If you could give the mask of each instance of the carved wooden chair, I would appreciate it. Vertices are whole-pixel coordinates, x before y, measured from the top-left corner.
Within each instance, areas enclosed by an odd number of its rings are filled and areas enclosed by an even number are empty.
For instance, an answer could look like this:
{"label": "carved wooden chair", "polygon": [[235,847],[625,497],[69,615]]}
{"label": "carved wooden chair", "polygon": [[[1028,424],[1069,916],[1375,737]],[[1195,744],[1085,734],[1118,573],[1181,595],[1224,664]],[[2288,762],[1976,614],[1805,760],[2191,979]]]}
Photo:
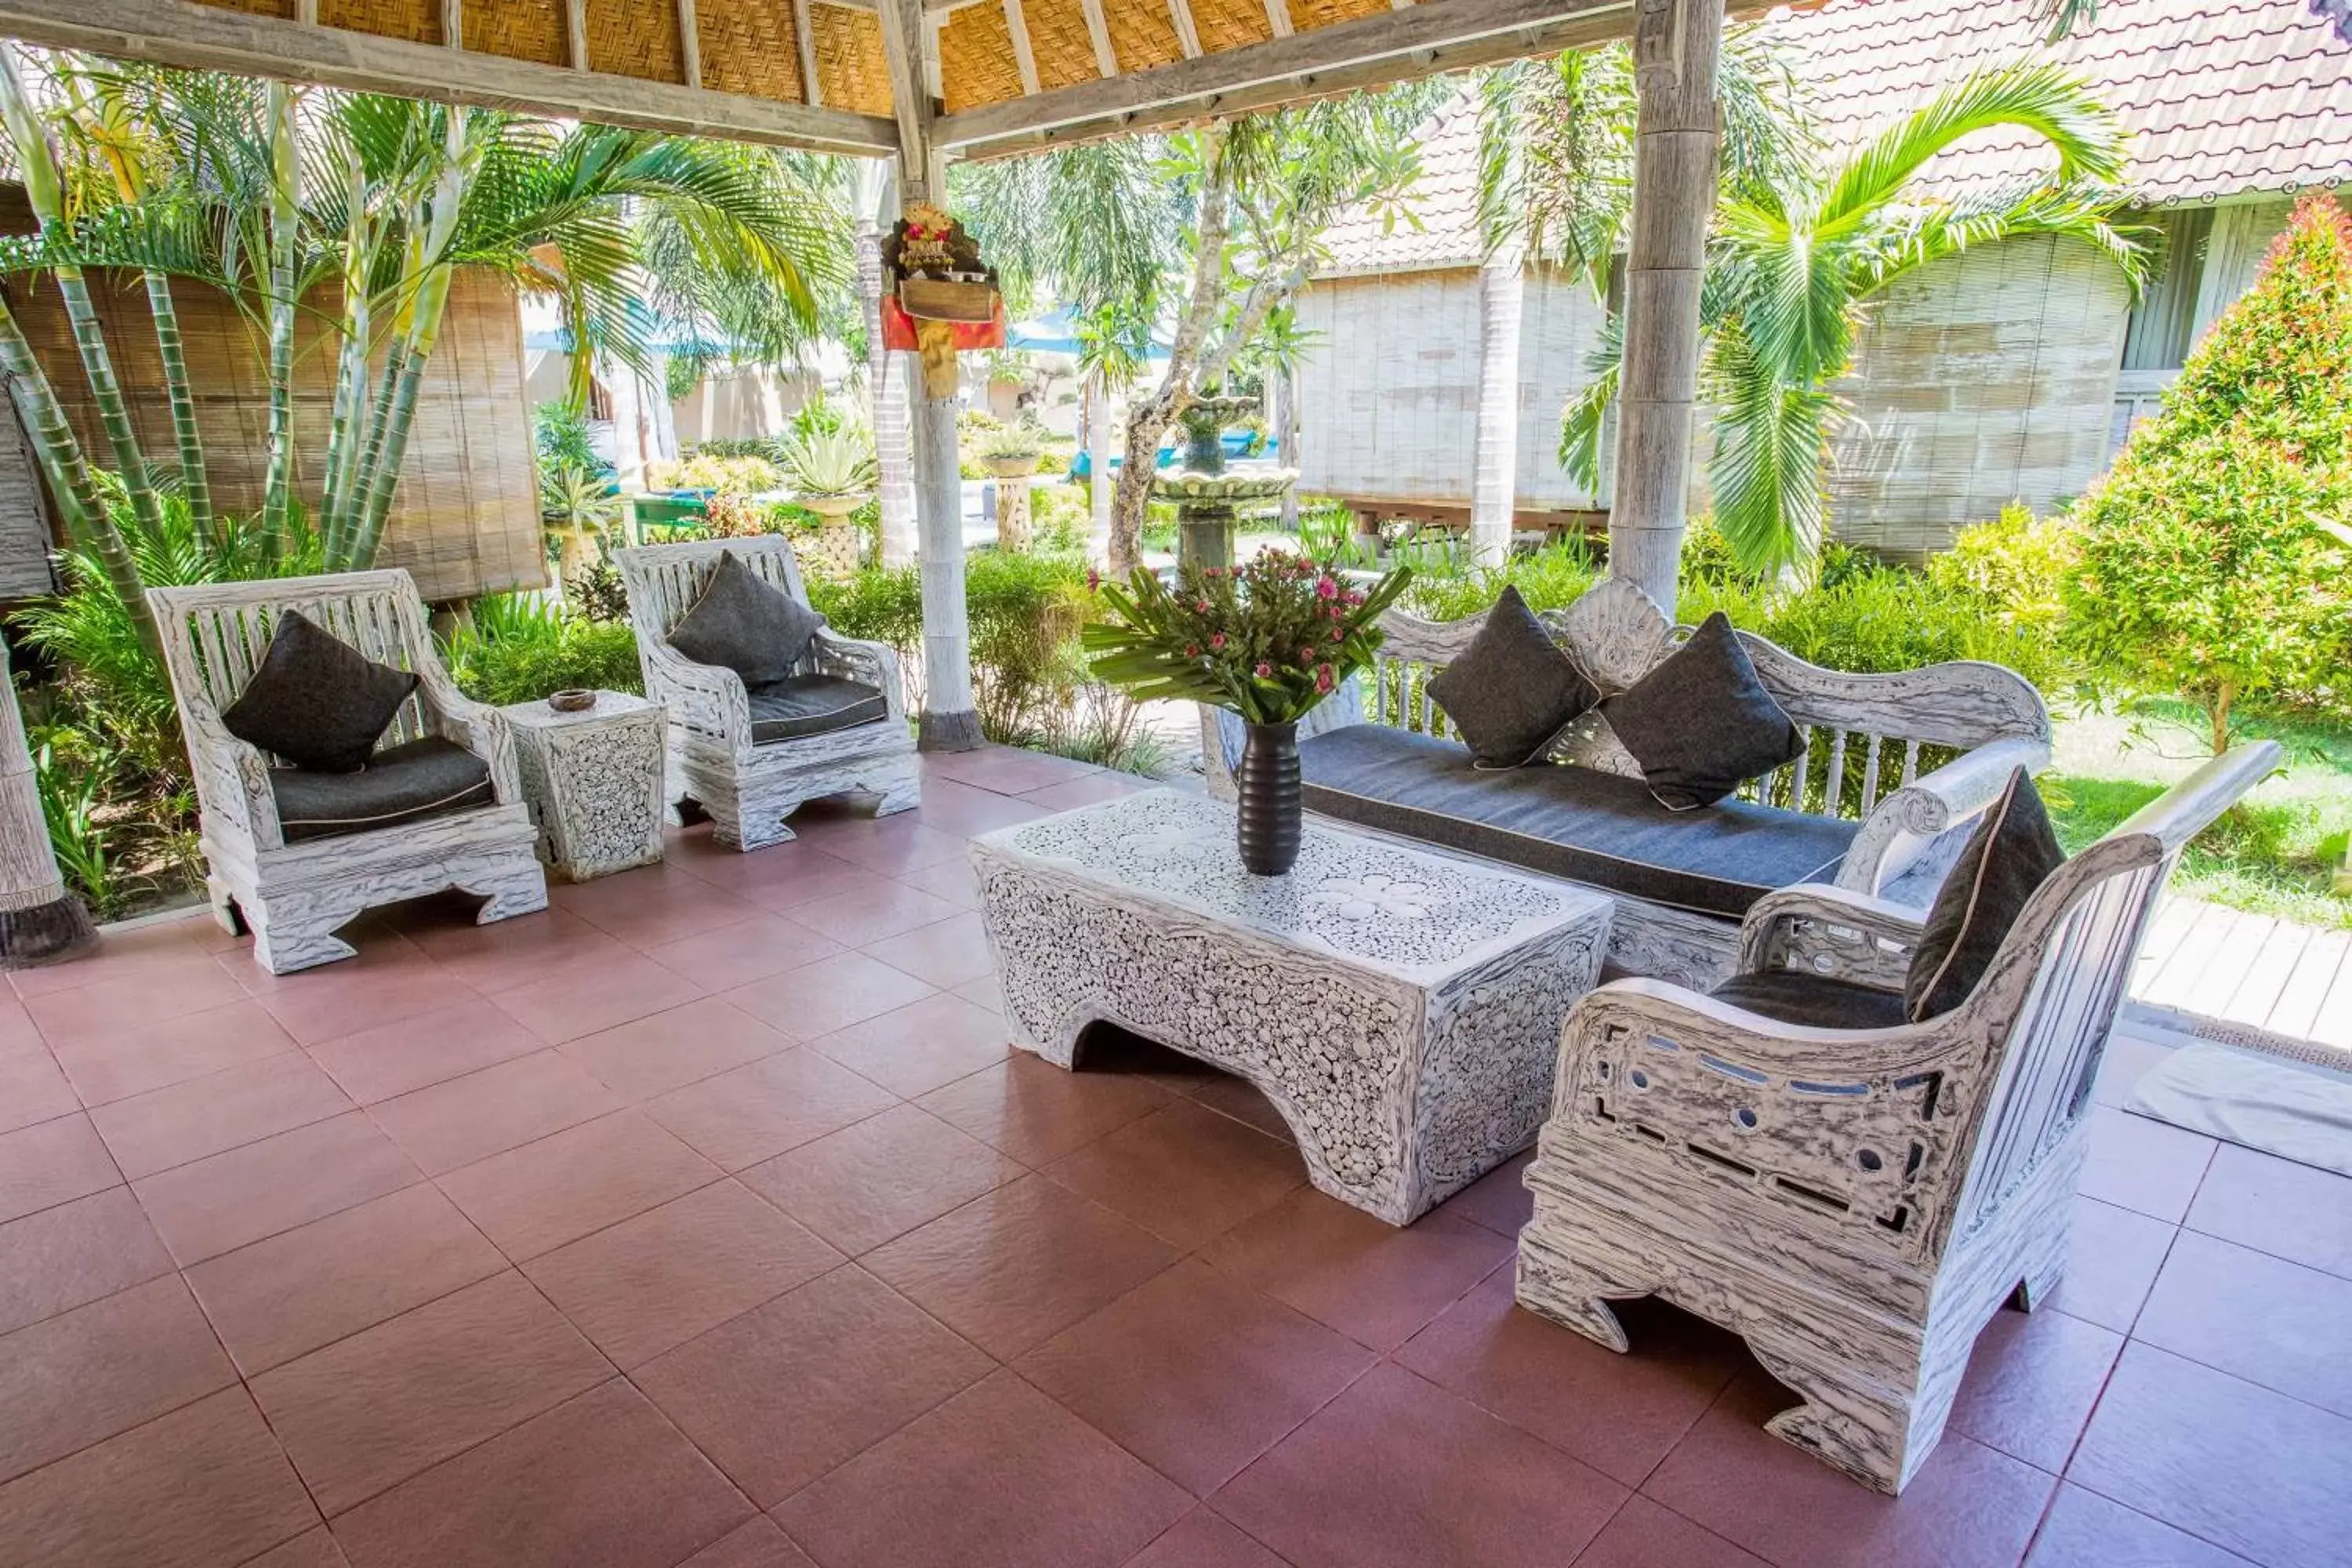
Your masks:
{"label": "carved wooden chair", "polygon": [[711,817],[718,841],[745,851],[793,838],[783,819],[805,801],[858,789],[880,796],[877,816],[904,811],[919,805],[919,782],[896,653],[888,646],[819,628],[795,675],[829,675],[880,692],[882,714],[831,728],[767,712],[761,694],[751,692],[734,669],[692,662],[667,642],[669,633],[694,605],[721,556],[733,553],[764,581],[805,605],[809,599],[789,541],[768,535],[635,547],[614,552],[625,580],[647,696],[665,704],[669,714],[670,799],[690,799]]}
{"label": "carved wooden chair", "polygon": [[[1796,1026],[1659,981],[1622,980],[1588,994],[1565,1023],[1553,1108],[1526,1179],[1536,1203],[1518,1246],[1517,1300],[1620,1352],[1629,1343],[1609,1301],[1654,1294],[1742,1336],[1763,1366],[1803,1400],[1768,1429],[1881,1491],[1899,1492],[1937,1446],[1977,1333],[2005,1300],[2032,1310],[2060,1281],[2095,1076],[2151,910],[2184,844],[2279,764],[2281,748],[2266,741],[2215,759],[2053,874],[2021,911],[1976,989],[1958,1008],[1925,1022],[1858,1028]],[[1810,885],[1767,896],[1743,923],[1741,971],[1801,989],[1807,980],[1897,994],[1920,929],[1918,913],[1848,889]]]}
{"label": "carved wooden chair", "polygon": [[[368,908],[454,888],[485,898],[478,921],[486,923],[546,908],[547,893],[505,717],[461,694],[437,658],[415,587],[405,571],[386,570],[299,578],[150,589],[197,791],[209,891],[215,916],[229,931],[251,930],[257,963],[277,974],[352,956],[355,950],[332,933]],[[490,800],[457,810],[375,808],[389,825],[297,834],[289,843],[276,786],[289,772],[225,728],[221,716],[250,681],[269,647],[279,614],[297,610],[373,660],[415,672],[419,684],[379,742],[379,752],[435,736],[463,748],[488,766]]]}

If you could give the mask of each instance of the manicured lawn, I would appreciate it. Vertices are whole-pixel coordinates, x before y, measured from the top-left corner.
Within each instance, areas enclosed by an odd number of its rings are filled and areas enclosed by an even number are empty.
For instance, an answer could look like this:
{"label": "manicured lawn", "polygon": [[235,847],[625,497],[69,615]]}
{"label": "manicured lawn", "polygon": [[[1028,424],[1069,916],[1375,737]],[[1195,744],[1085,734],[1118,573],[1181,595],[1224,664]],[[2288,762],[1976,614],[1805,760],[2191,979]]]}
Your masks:
{"label": "manicured lawn", "polygon": [[[2343,859],[2352,822],[2352,729],[2294,720],[2247,718],[2238,725],[2242,739],[2277,739],[2289,753],[2287,765],[2210,829],[2187,852],[2173,884],[2179,891],[2228,905],[2319,926],[2352,927],[2352,897],[2330,891],[2331,872]],[[2144,702],[2060,720],[2054,765],[2039,782],[2062,841],[2071,853],[2088,845],[2205,760],[2200,718],[2182,703]]]}

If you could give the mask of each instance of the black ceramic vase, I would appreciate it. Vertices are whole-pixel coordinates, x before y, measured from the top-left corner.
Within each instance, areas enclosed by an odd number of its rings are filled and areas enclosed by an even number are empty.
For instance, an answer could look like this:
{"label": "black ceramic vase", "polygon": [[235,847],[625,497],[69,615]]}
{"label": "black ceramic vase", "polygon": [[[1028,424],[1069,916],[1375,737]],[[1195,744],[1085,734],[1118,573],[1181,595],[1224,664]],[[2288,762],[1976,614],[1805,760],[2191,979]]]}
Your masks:
{"label": "black ceramic vase", "polygon": [[1243,755],[1236,776],[1238,847],[1243,865],[1251,873],[1268,877],[1286,874],[1297,861],[1301,841],[1301,789],[1296,721],[1272,724],[1248,724]]}

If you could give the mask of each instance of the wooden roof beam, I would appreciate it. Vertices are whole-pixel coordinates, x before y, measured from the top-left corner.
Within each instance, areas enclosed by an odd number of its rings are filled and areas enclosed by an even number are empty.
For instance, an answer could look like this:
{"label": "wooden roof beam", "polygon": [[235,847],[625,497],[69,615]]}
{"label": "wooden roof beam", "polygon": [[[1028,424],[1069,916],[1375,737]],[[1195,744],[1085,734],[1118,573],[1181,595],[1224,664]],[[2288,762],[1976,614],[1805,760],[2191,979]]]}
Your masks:
{"label": "wooden roof beam", "polygon": [[[1208,115],[1237,114],[1287,101],[1632,35],[1632,0],[1425,0],[1422,4],[1141,70],[967,110],[939,119],[933,131],[940,143],[972,154],[1016,152],[1045,142],[1155,128]],[[1736,11],[1761,12],[1759,0],[1736,0]]]}
{"label": "wooden roof beam", "polygon": [[71,48],[184,68],[212,69],[667,132],[868,155],[896,149],[896,129],[887,119],[444,47],[174,0],[0,0],[0,33],[46,47]]}

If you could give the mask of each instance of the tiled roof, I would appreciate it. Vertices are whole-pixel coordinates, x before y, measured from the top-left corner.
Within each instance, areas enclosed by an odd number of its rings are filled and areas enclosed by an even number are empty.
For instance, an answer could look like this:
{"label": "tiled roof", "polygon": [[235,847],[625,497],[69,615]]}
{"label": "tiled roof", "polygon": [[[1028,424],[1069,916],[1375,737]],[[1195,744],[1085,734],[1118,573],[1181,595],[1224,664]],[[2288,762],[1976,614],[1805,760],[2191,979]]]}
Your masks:
{"label": "tiled roof", "polygon": [[[2073,67],[2134,133],[2126,185],[2134,198],[2155,205],[2352,183],[2352,44],[2338,34],[2334,11],[2351,0],[2103,0],[2095,25],[2056,47],[2044,46],[2033,0],[1832,0],[1813,10],[1775,10],[1767,23],[1789,40],[1830,140],[1848,143],[1869,134],[1969,71],[2023,58],[2053,58]],[[1423,150],[1424,172],[1417,198],[1423,228],[1381,236],[1377,219],[1351,217],[1331,231],[1327,275],[1475,265],[1479,253],[1474,226],[1477,149],[1475,94],[1465,92],[1433,119]],[[1994,131],[1971,139],[1928,170],[1932,186],[1948,196],[2033,175],[2052,166],[2048,151],[2019,133]]]}

